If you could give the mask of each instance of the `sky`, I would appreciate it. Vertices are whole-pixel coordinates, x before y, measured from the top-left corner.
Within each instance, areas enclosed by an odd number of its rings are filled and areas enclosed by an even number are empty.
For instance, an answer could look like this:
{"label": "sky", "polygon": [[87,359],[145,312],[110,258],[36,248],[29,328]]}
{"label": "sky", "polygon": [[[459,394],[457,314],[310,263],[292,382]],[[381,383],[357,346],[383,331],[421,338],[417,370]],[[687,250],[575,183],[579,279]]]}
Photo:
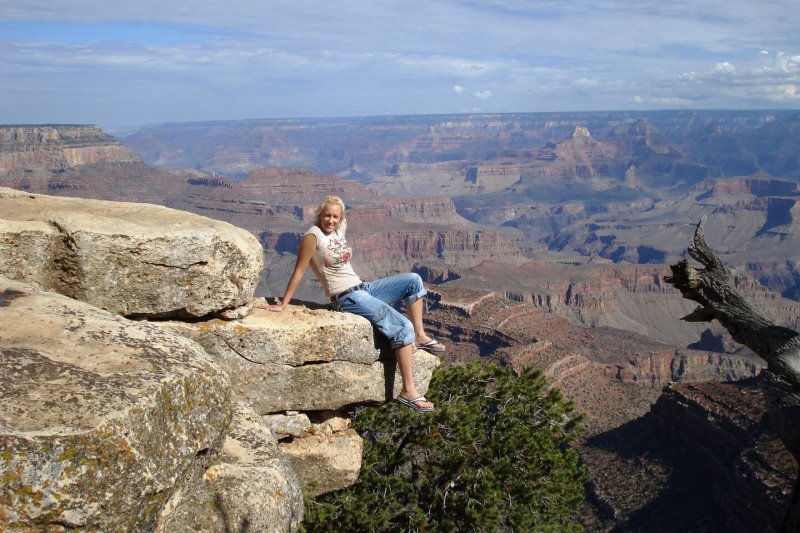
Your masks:
{"label": "sky", "polygon": [[0,0],[0,124],[63,123],[97,124],[109,129],[162,123],[259,118],[336,117],[429,114],[678,109],[800,109],[800,2],[794,0],[237,0]]}

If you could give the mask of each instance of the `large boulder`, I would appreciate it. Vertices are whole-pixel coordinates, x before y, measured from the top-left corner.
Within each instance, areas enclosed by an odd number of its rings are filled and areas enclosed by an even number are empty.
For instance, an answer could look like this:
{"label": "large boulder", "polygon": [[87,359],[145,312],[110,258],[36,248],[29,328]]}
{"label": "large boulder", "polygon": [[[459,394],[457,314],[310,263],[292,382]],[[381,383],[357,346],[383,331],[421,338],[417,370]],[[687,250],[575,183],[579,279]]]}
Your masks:
{"label": "large boulder", "polygon": [[[384,402],[399,394],[402,383],[392,351],[376,347],[376,336],[370,323],[364,318],[353,314],[291,305],[281,313],[257,309],[243,319],[226,321],[218,319],[190,323],[173,321],[158,323],[162,327],[184,335],[199,343],[226,369],[231,378],[234,394],[252,405],[255,411],[262,415],[286,411],[309,411],[338,410],[348,405]],[[434,370],[441,362],[436,356],[417,350],[414,354],[414,374],[417,387],[422,393],[426,391]]]}
{"label": "large boulder", "polygon": [[232,417],[229,382],[224,372],[196,343],[146,323],[132,321],[61,295],[45,292],[0,276],[0,480],[0,531],[82,529],[93,531],[151,531],[166,501],[211,452],[221,446]]}
{"label": "large boulder", "polygon": [[110,311],[131,317],[198,317],[245,305],[251,300],[263,266],[263,252],[256,238],[247,231],[224,222],[156,205],[67,198],[25,193],[0,187],[0,274],[84,301]]}

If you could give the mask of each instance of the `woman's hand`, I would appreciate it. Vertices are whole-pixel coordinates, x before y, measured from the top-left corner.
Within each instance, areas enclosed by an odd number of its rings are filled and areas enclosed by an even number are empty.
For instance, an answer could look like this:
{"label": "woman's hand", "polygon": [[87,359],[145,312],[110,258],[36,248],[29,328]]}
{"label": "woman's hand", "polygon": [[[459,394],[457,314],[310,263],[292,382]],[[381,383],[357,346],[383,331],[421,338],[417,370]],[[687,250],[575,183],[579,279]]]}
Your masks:
{"label": "woman's hand", "polygon": [[280,300],[276,298],[277,304],[269,304],[265,301],[254,306],[257,309],[267,310],[269,311],[278,312],[282,311],[288,306]]}

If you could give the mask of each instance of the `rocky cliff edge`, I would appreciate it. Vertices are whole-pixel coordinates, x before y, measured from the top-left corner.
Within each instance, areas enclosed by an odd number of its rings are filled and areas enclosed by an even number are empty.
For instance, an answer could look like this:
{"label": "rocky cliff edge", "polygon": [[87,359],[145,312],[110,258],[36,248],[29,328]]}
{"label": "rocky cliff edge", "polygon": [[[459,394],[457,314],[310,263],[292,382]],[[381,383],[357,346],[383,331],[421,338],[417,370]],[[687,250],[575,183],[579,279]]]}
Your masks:
{"label": "rocky cliff edge", "polygon": [[[295,305],[280,315],[253,309],[252,293],[263,259],[256,239],[228,224],[155,206],[58,198],[0,189],[0,478],[0,529],[7,531],[124,530],[173,532],[241,530],[288,531],[298,529],[303,513],[302,492],[318,494],[354,483],[361,462],[361,441],[342,414],[352,404],[386,402],[399,391],[400,379],[392,358],[385,358],[368,322],[359,317]],[[414,366],[421,391],[425,391],[439,359],[417,351]]]}

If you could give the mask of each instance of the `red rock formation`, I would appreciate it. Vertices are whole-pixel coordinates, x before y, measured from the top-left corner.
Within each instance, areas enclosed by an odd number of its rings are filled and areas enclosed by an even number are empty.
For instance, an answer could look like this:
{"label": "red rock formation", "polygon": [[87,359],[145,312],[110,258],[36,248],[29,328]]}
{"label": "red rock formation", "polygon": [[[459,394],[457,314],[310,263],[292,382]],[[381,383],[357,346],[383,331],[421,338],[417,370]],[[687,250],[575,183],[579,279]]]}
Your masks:
{"label": "red rock formation", "polygon": [[17,180],[27,177],[37,181],[49,176],[50,172],[64,172],[78,167],[106,163],[142,163],[141,158],[129,149],[101,131],[98,126],[0,126],[0,176]]}
{"label": "red rock formation", "polygon": [[667,386],[650,411],[642,417],[589,438],[579,446],[583,460],[592,473],[589,501],[583,520],[588,529],[595,531],[621,530],[632,531],[777,531],[788,506],[795,466],[793,457],[783,448],[764,416],[764,398],[755,379],[744,382],[679,384]]}
{"label": "red rock formation", "polygon": [[100,199],[137,201],[168,205],[172,197],[185,187],[185,178],[147,167],[137,155],[103,132],[96,126],[45,125],[41,126],[0,126],[0,186],[38,193]]}

